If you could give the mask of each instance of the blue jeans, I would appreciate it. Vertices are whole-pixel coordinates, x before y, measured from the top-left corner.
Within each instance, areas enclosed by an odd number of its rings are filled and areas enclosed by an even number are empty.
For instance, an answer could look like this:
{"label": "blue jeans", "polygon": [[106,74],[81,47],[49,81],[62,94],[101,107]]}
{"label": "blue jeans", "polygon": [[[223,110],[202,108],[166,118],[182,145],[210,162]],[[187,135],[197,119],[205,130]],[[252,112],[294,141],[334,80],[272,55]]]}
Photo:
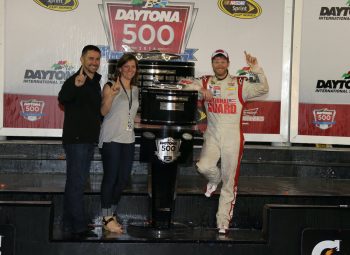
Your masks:
{"label": "blue jeans", "polygon": [[121,197],[122,192],[128,183],[130,176],[134,156],[135,144],[133,143],[129,144],[125,144],[114,142],[108,143],[103,143],[102,152],[103,169],[104,173],[101,188],[101,206],[106,209],[111,208],[111,205],[117,205]]}
{"label": "blue jeans", "polygon": [[88,221],[85,214],[84,203],[84,191],[89,174],[91,162],[94,152],[94,144],[64,144],[64,146],[66,157],[66,180],[64,196],[63,223],[66,228],[73,232],[81,232],[87,230],[87,225]]}

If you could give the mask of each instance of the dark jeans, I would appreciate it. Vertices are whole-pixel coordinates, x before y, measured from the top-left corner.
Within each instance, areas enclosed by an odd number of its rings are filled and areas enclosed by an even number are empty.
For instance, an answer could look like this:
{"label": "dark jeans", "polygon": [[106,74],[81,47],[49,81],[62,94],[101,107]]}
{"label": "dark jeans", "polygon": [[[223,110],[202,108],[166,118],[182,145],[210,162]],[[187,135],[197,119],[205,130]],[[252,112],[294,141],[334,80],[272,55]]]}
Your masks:
{"label": "dark jeans", "polygon": [[108,143],[103,143],[102,152],[103,169],[104,173],[101,188],[101,204],[102,208],[111,208],[111,205],[117,205],[121,197],[122,192],[125,187],[128,183],[130,175],[132,169],[132,165],[134,156],[135,144],[133,143],[129,144],[125,144],[113,142]]}
{"label": "dark jeans", "polygon": [[66,180],[64,196],[63,222],[66,229],[68,229],[73,232],[79,232],[87,230],[87,220],[84,207],[84,191],[89,173],[92,157],[93,159],[94,148],[94,144],[65,144],[64,147],[66,155]]}

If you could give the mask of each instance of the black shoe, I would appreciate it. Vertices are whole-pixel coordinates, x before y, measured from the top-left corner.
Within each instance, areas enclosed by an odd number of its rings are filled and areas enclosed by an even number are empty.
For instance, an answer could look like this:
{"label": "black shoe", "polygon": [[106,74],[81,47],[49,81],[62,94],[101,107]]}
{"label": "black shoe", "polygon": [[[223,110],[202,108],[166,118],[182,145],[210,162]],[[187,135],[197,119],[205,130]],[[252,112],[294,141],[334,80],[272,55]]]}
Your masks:
{"label": "black shoe", "polygon": [[78,239],[95,238],[99,236],[94,232],[90,230],[84,230],[86,231],[78,232],[74,232],[73,231],[72,236],[74,239]]}
{"label": "black shoe", "polygon": [[113,217],[116,222],[121,225],[122,225],[123,221],[122,220],[118,215],[117,213],[113,213]]}
{"label": "black shoe", "polygon": [[93,224],[88,224],[87,227],[88,230],[94,230],[95,229],[95,225]]}

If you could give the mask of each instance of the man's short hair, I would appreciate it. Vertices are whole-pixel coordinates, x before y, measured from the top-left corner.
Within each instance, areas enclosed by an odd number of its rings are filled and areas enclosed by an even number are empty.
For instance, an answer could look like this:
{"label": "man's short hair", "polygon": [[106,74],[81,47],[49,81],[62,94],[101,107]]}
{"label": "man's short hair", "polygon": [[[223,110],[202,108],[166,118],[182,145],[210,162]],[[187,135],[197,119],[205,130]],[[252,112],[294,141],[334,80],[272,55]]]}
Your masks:
{"label": "man's short hair", "polygon": [[83,48],[82,52],[82,56],[83,56],[89,51],[95,51],[101,54],[101,51],[97,46],[93,45],[87,45]]}

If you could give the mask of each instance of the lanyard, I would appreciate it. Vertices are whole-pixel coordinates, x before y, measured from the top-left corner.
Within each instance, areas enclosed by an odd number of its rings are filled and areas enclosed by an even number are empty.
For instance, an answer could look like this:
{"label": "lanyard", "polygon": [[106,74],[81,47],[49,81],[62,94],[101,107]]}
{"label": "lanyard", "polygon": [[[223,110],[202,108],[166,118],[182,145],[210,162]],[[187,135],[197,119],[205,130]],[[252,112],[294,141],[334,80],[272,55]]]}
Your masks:
{"label": "lanyard", "polygon": [[132,88],[130,85],[130,98],[126,90],[124,85],[121,80],[120,78],[119,80],[124,91],[127,97],[129,105],[129,113],[130,115],[130,111],[132,106]]}

